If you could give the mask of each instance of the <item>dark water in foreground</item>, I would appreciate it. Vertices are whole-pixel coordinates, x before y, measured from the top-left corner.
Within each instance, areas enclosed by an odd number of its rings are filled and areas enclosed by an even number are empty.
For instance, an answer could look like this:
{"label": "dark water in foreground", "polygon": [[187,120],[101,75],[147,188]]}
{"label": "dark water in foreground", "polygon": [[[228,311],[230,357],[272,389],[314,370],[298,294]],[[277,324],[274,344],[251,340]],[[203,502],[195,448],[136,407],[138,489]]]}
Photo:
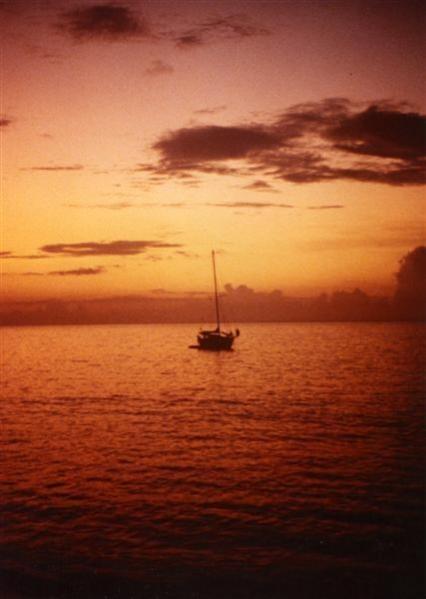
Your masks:
{"label": "dark water in foreground", "polygon": [[189,325],[16,328],[2,329],[1,470],[0,597],[213,598],[304,598],[415,599],[422,597],[424,506],[423,465],[424,326],[400,324],[269,324],[244,326],[233,353],[208,353],[187,349],[196,331]]}

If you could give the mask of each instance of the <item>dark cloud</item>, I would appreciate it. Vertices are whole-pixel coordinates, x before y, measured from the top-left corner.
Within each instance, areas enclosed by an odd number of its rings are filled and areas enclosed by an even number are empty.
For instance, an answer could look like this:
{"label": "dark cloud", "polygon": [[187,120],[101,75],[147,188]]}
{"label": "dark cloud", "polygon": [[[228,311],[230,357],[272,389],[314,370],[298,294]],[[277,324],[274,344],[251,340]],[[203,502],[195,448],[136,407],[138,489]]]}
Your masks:
{"label": "dark cloud", "polygon": [[90,268],[80,268],[71,270],[67,270],[53,271],[49,272],[48,275],[53,276],[78,276],[97,275],[105,272],[105,268],[101,266],[100,267]]}
{"label": "dark cloud", "polygon": [[404,256],[399,263],[399,269],[396,275],[397,286],[395,296],[402,301],[415,300],[422,303],[425,311],[426,309],[426,246],[419,246]]}
{"label": "dark cloud", "polygon": [[155,76],[168,75],[174,73],[174,68],[170,65],[166,63],[161,60],[154,60],[146,70],[145,68],[145,74],[151,76]]}
{"label": "dark cloud", "polygon": [[156,241],[132,241],[120,240],[111,242],[86,242],[66,244],[64,243],[44,245],[39,249],[49,254],[54,254],[67,256],[80,257],[102,255],[137,255],[152,249],[175,248],[181,247],[181,244],[174,244]]}
{"label": "dark cloud", "polygon": [[27,167],[21,168],[21,170],[28,171],[78,171],[84,169],[83,165],[75,164],[73,165],[46,165]]}
{"label": "dark cloud", "polygon": [[12,119],[4,116],[2,117],[0,117],[0,128],[5,128],[9,126],[12,122]]}
{"label": "dark cloud", "polygon": [[171,133],[161,139],[153,146],[162,156],[163,160],[173,163],[190,165],[196,162],[201,162],[244,158],[252,152],[256,152],[280,146],[280,137],[273,132],[258,126],[252,127],[199,126],[191,129],[187,128],[181,129]]}
{"label": "dark cloud", "polygon": [[231,15],[223,17],[209,19],[185,31],[165,34],[173,40],[178,47],[184,49],[191,48],[211,43],[222,40],[237,40],[262,35],[266,35],[270,33],[267,29],[249,21],[247,17],[243,15]]}
{"label": "dark cloud", "polygon": [[396,305],[399,313],[405,318],[426,319],[426,246],[419,246],[404,256],[400,261],[400,266],[396,276],[397,284],[394,299]]}
{"label": "dark cloud", "polygon": [[[158,182],[171,177],[194,179],[200,173],[243,176],[264,175],[274,179],[298,183],[308,183],[337,180],[346,180],[394,185],[420,185],[426,182],[425,116],[412,111],[408,112],[406,104],[376,103],[370,106],[353,103],[344,98],[332,98],[316,103],[307,103],[293,106],[270,123],[257,122],[246,125],[222,126],[196,126],[172,131],[161,137],[152,147],[160,155],[157,164],[141,164],[134,170],[146,172]],[[266,190],[268,185],[259,179],[247,187],[253,189]]]}
{"label": "dark cloud", "polygon": [[327,205],[309,206],[308,209],[311,210],[328,210],[339,209],[344,208],[344,205],[336,204],[334,205]]}
{"label": "dark cloud", "polygon": [[130,2],[126,5],[120,2],[107,2],[85,6],[82,1],[81,5],[61,13],[56,28],[78,42],[98,40],[106,42],[127,41],[145,39],[169,41],[180,48],[186,49],[226,40],[239,40],[256,36],[268,34],[268,30],[254,23],[246,15],[229,15],[224,17],[207,19],[190,27],[182,29],[157,30],[135,10]]}
{"label": "dark cloud", "polygon": [[272,207],[285,208],[293,208],[294,206],[292,205],[280,203],[253,202],[252,202],[237,201],[237,202],[212,203],[206,204],[210,206],[229,208],[268,208]]}
{"label": "dark cloud", "polygon": [[337,125],[333,126],[326,130],[325,135],[334,142],[335,147],[346,152],[403,160],[413,160],[426,156],[426,117],[417,113],[409,112],[402,112],[374,105],[361,112],[340,119]]}
{"label": "dark cloud", "polygon": [[133,12],[131,8],[115,3],[105,3],[89,6],[81,6],[62,13],[58,28],[66,33],[76,40],[81,42],[97,39],[108,41],[120,41],[144,37],[151,35],[147,22]]}

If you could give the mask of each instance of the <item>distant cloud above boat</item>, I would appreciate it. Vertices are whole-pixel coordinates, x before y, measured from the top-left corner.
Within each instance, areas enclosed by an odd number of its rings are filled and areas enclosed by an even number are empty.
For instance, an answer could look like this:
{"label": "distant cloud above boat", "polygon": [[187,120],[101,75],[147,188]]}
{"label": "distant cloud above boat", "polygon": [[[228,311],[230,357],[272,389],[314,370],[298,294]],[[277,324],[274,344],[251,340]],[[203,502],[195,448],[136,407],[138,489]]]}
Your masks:
{"label": "distant cloud above boat", "polygon": [[[306,103],[291,107],[271,122],[253,122],[243,125],[216,125],[185,127],[169,132],[158,139],[152,146],[159,158],[156,164],[139,164],[135,169],[164,180],[174,177],[180,178],[212,173],[248,177],[255,172],[274,179],[297,183],[311,183],[338,180],[351,180],[361,182],[380,183],[394,186],[419,185],[426,183],[424,133],[426,125],[426,115],[410,110],[406,104],[383,101],[370,104],[355,103],[345,98],[332,98],[317,102]],[[254,184],[259,188],[267,189],[263,182]]]}

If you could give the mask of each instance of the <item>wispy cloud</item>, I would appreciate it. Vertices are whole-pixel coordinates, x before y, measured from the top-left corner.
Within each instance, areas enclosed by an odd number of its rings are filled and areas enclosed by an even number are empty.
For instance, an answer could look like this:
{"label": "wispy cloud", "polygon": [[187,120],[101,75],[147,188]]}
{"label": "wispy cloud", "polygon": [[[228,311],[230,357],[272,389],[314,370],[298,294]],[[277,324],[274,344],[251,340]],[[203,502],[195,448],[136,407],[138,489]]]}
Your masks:
{"label": "wispy cloud", "polygon": [[64,207],[76,209],[86,209],[119,211],[133,208],[135,209],[168,208],[182,208],[187,206],[187,204],[183,202],[169,202],[167,203],[151,202],[138,203],[122,201],[123,202],[93,204],[64,204]]}
{"label": "wispy cloud", "polygon": [[83,165],[77,164],[73,164],[71,165],[40,165],[38,166],[24,167],[19,170],[28,171],[79,171],[84,169]]}
{"label": "wispy cloud", "polygon": [[47,60],[52,63],[58,63],[62,61],[65,56],[55,50],[52,50],[47,47],[43,45],[32,43],[26,43],[24,47],[27,54],[31,56],[37,56],[44,60]]}
{"label": "wispy cloud", "polygon": [[83,276],[96,275],[101,274],[105,272],[105,268],[101,266],[97,267],[91,268],[81,268],[68,270],[64,270],[52,271],[46,274],[50,276]]}
{"label": "wispy cloud", "polygon": [[340,236],[318,239],[307,240],[300,245],[301,249],[311,252],[312,251],[318,252],[327,251],[333,252],[340,251],[345,251],[355,249],[373,249],[377,250],[386,249],[399,249],[403,250],[417,244],[422,243],[424,239],[424,235],[419,235],[409,230],[398,233],[385,229],[380,236],[367,236],[363,233]]}
{"label": "wispy cloud", "polygon": [[34,276],[38,277],[45,276],[88,276],[102,274],[107,270],[102,266],[97,267],[89,268],[82,268],[67,270],[58,270],[54,271],[44,272],[29,271],[21,273],[3,273],[12,276],[28,276],[32,277]]}
{"label": "wispy cloud", "polygon": [[[159,158],[155,164],[141,164],[135,169],[157,178],[196,178],[197,174],[208,173],[225,175],[252,176],[254,172],[274,179],[298,183],[307,183],[337,180],[347,180],[394,185],[418,185],[426,183],[424,130],[426,125],[426,117],[418,112],[408,111],[406,105],[382,101],[371,105],[354,103],[344,98],[333,98],[319,102],[302,104],[289,108],[271,122],[255,122],[245,125],[220,126],[216,125],[186,127],[169,132],[158,139],[152,146]],[[254,182],[256,187],[266,189],[265,185]]]}
{"label": "wispy cloud", "polygon": [[4,252],[0,252],[0,256],[1,260],[8,259],[33,260],[49,258],[49,256],[41,254],[22,255],[11,253],[13,252],[7,251],[2,251]]}
{"label": "wispy cloud", "polygon": [[84,209],[104,209],[116,211],[117,210],[123,210],[140,206],[131,202],[127,202],[123,201],[123,202],[108,203],[96,204],[65,204],[65,207],[71,208]]}
{"label": "wispy cloud", "polygon": [[226,110],[227,106],[225,105],[221,105],[210,108],[199,109],[194,111],[194,114],[201,115],[208,115],[208,116],[216,114],[225,110]]}
{"label": "wispy cloud", "polygon": [[161,60],[154,60],[146,70],[145,68],[145,74],[149,76],[158,76],[169,75],[174,72],[174,68],[169,64]]}
{"label": "wispy cloud", "polygon": [[188,252],[184,250],[176,250],[174,253],[179,256],[181,257],[193,259],[194,258],[198,258],[200,257],[199,254],[191,252]]}
{"label": "wispy cloud", "polygon": [[182,49],[186,49],[201,46],[223,40],[239,40],[256,36],[270,34],[269,30],[253,22],[246,15],[231,15],[223,17],[208,19],[185,30],[178,32],[170,32],[167,36],[174,40],[176,46]]}
{"label": "wispy cloud", "polygon": [[181,244],[168,243],[159,241],[145,240],[121,240],[110,242],[86,242],[66,244],[67,243],[49,244],[43,246],[39,249],[45,253],[65,256],[80,257],[104,255],[137,255],[145,252],[148,250],[176,248],[182,247]]}
{"label": "wispy cloud", "polygon": [[294,206],[289,204],[279,203],[255,202],[250,202],[238,201],[236,202],[210,203],[206,205],[227,208],[252,208],[259,209],[266,208],[293,208]]}
{"label": "wispy cloud", "polygon": [[309,206],[308,209],[311,210],[328,210],[339,209],[344,208],[344,205],[337,204],[333,205],[329,204],[331,205],[325,205]]}

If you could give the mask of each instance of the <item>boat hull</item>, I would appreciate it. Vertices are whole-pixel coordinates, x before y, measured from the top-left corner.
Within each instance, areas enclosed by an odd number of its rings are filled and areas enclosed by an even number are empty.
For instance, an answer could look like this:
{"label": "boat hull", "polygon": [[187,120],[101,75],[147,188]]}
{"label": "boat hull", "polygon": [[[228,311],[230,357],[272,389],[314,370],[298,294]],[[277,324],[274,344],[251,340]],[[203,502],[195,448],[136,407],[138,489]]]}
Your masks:
{"label": "boat hull", "polygon": [[198,348],[203,350],[218,351],[224,350],[228,351],[232,349],[234,339],[234,335],[231,333],[228,334],[224,333],[209,332],[205,332],[197,335]]}

